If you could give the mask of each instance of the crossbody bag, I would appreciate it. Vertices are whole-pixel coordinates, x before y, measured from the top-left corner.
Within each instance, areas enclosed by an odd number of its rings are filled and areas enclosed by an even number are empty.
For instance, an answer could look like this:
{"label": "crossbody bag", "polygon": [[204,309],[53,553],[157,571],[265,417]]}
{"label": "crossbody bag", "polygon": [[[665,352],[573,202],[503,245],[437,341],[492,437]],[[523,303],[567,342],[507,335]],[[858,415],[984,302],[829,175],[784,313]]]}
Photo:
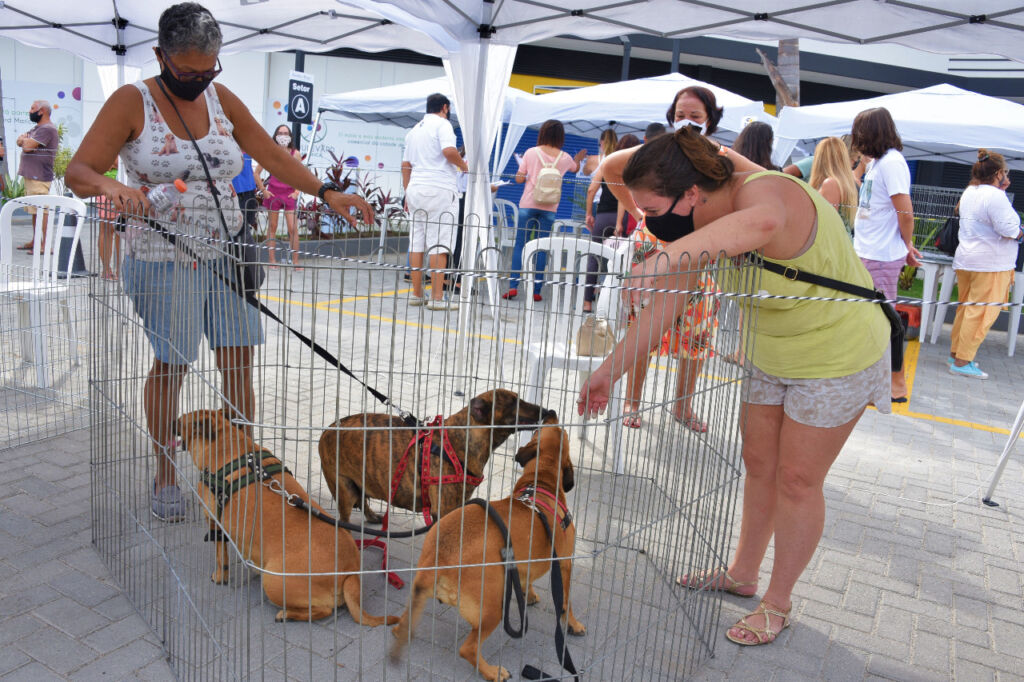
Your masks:
{"label": "crossbody bag", "polygon": [[173,101],[168,94],[160,78],[156,78],[156,82],[177,115],[194,148],[206,175],[206,180],[225,234],[228,239],[228,251],[234,266],[236,280],[245,296],[254,295],[262,285],[266,274],[261,261],[261,254],[247,223],[243,216],[241,229],[233,235],[227,226],[219,200],[219,191],[213,182],[204,154]]}

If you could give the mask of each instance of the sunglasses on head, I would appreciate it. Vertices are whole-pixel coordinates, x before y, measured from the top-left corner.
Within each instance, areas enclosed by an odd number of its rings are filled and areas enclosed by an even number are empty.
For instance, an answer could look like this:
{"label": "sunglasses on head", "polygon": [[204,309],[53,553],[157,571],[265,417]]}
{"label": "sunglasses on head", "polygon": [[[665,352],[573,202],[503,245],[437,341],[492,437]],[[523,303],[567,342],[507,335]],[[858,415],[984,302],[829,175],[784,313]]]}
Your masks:
{"label": "sunglasses on head", "polygon": [[200,72],[187,72],[179,71],[164,52],[160,49],[159,53],[164,63],[178,81],[184,82],[211,81],[223,71],[218,56],[217,61],[217,67],[211,70]]}

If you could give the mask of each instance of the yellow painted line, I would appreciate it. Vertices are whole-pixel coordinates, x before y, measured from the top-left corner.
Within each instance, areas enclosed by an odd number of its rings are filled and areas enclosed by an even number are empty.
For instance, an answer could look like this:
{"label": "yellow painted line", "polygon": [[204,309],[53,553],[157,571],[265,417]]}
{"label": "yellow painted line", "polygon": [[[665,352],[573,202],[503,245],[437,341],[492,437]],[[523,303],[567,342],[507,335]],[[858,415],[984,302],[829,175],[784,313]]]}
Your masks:
{"label": "yellow painted line", "polygon": [[327,301],[312,303],[291,299],[280,298],[269,295],[262,296],[266,300],[309,308],[313,308],[335,312],[337,308],[332,307],[336,305],[366,300],[373,298],[395,296],[407,293],[412,289],[397,290],[382,292],[375,294],[348,297],[343,299],[332,299]]}
{"label": "yellow painted line", "polygon": [[[891,408],[893,414],[911,418],[963,427],[1007,436],[1011,430],[963,420],[910,411],[917,365],[920,354],[920,342],[915,340],[908,342],[905,354],[905,373],[908,390],[908,402],[903,404],[893,404]],[[381,297],[395,296],[407,293],[412,289],[403,289],[312,304],[301,301],[264,296],[268,300],[336,312],[355,317],[454,335],[458,334],[457,329],[423,324],[416,322],[329,307],[341,303],[347,303]],[[653,368],[676,372],[676,368],[652,360]],[[496,340],[495,336],[480,334],[471,334],[473,338],[490,341]],[[502,342],[522,346],[522,340],[506,338]],[[729,381],[729,378],[701,374],[705,377],[717,381]],[[869,409],[875,409],[872,405]]]}
{"label": "yellow painted line", "polygon": [[[1004,428],[991,426],[970,421],[910,411],[917,366],[920,354],[920,340],[909,341],[905,353],[905,373],[908,392],[908,402],[901,404],[893,404],[891,409],[893,414],[911,418],[963,427],[980,431],[1005,435],[1009,435],[1011,430]],[[872,405],[871,409],[875,409]]]}

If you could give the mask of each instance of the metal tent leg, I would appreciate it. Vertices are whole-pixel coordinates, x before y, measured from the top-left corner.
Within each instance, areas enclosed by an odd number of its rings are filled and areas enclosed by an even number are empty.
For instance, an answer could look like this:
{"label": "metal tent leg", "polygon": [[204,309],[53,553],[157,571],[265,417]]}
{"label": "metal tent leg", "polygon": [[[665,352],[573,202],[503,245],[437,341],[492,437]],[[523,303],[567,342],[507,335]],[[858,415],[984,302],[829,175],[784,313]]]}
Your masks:
{"label": "metal tent leg", "polygon": [[1019,438],[1024,427],[1024,402],[1022,402],[1009,436],[997,465],[994,471],[987,491],[983,499],[983,503],[989,506],[998,506],[998,504],[991,499],[997,484],[1002,474],[1014,445]]}

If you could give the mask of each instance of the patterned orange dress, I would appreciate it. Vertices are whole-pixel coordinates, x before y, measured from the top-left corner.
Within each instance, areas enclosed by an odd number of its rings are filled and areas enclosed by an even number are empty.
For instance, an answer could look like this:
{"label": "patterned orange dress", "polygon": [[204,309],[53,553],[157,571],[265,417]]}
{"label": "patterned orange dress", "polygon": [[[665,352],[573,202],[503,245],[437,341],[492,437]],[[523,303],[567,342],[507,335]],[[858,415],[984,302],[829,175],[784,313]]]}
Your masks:
{"label": "patterned orange dress", "polygon": [[[693,360],[710,358],[714,355],[713,344],[714,335],[718,325],[717,315],[720,308],[720,302],[718,296],[693,294],[684,312],[677,320],[673,328],[665,333],[660,346],[659,355],[671,355]],[[631,236],[635,243],[633,263],[636,264],[664,249],[667,244],[651,234],[642,222]],[[702,272],[698,281],[700,291],[710,293],[719,293],[714,281],[708,273]],[[637,310],[631,309],[629,313],[630,325],[636,318]]]}

